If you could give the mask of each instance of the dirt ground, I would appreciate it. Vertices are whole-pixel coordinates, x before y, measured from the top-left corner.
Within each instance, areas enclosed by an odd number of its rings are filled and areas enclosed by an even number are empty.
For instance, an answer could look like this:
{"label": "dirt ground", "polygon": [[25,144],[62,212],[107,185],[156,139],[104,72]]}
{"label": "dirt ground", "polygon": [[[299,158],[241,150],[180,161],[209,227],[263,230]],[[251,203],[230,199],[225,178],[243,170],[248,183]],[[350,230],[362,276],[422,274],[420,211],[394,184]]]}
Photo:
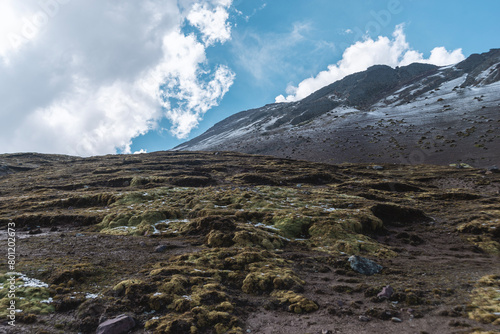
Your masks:
{"label": "dirt ground", "polygon": [[[497,294],[482,304],[475,299],[481,278],[499,279],[500,174],[476,169],[433,166],[365,165],[327,165],[229,153],[157,153],[139,157],[100,157],[86,159],[56,156],[0,155],[0,162],[9,172],[0,177],[0,242],[6,246],[8,222],[16,223],[16,271],[48,283],[46,291],[53,300],[53,309],[45,313],[33,306],[17,314],[16,328],[9,326],[6,318],[0,323],[0,333],[67,333],[94,332],[99,323],[123,313],[131,315],[137,324],[129,333],[312,333],[498,333],[500,313],[491,311],[499,305]],[[354,254],[369,258],[383,266],[382,271],[372,276],[360,274],[349,266],[348,257]],[[122,217],[135,232],[144,226],[147,212],[156,212],[163,207],[161,221],[176,225],[161,230],[156,220],[139,233],[118,233]],[[391,286],[395,292],[387,299],[376,297],[384,286]],[[473,312],[484,309],[492,314],[482,317]],[[139,225],[131,225],[135,216],[143,220]],[[259,276],[270,277],[271,281],[259,281]],[[154,297],[169,294],[158,303]],[[36,298],[32,292],[23,298]],[[126,281],[123,291],[117,287]],[[282,298],[288,290],[291,297]]]}

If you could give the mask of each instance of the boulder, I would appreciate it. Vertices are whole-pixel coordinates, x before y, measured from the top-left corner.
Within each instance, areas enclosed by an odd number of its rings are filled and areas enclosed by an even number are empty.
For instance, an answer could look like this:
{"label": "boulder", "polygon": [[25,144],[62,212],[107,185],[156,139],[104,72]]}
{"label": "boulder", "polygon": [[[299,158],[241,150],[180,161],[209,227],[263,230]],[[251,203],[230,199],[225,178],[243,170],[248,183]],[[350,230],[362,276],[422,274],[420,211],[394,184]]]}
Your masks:
{"label": "boulder", "polygon": [[389,285],[385,287],[384,287],[381,292],[377,294],[377,297],[381,299],[388,299],[393,295],[394,291],[394,289]]}
{"label": "boulder", "polygon": [[158,245],[154,250],[155,253],[161,253],[165,252],[168,248],[166,245]]}
{"label": "boulder", "polygon": [[381,271],[383,267],[380,265],[366,258],[360,256],[354,255],[348,259],[350,263],[351,268],[355,271],[362,274],[367,275],[372,275],[377,273]]}
{"label": "boulder", "polygon": [[113,319],[107,320],[100,324],[96,330],[96,334],[124,334],[131,330],[135,326],[135,322],[133,318],[129,316],[125,315],[121,315]]}

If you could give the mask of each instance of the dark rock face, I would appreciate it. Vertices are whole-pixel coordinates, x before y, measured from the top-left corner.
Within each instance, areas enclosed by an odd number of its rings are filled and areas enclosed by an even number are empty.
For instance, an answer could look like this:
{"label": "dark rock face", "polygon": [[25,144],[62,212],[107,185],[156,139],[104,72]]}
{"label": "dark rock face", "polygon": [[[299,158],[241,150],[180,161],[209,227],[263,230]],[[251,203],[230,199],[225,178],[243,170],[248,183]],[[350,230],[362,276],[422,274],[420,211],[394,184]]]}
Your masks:
{"label": "dark rock face", "polygon": [[218,123],[201,135],[173,149],[175,150],[232,151],[322,162],[335,163],[349,162],[362,163],[448,164],[464,162],[476,167],[485,167],[500,163],[498,155],[493,153],[500,151],[500,138],[494,134],[496,125],[500,120],[500,84],[500,48],[480,55],[474,55],[454,66],[439,67],[426,64],[414,64],[394,69],[384,65],[372,66],[365,71],[350,75],[319,90],[300,101],[288,103],[276,103],[235,114]]}
{"label": "dark rock face", "polygon": [[130,330],[135,327],[135,322],[133,318],[129,316],[125,315],[121,315],[113,319],[108,320],[100,324],[97,329],[96,334],[122,334],[126,333]]}
{"label": "dark rock face", "polygon": [[383,268],[382,266],[366,258],[360,256],[354,255],[349,258],[350,265],[353,270],[364,275],[368,275],[368,276],[376,274],[380,272]]}

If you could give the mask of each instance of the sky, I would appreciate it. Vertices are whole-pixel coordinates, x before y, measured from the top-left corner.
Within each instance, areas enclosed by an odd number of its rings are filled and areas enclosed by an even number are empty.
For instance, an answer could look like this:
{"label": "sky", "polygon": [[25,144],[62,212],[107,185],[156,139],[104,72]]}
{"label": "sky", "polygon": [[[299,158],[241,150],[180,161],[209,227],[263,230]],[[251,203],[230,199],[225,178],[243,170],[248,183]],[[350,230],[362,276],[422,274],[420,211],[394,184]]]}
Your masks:
{"label": "sky", "polygon": [[361,71],[375,64],[385,64],[394,67],[421,61],[442,66],[459,62],[469,55],[500,47],[500,2],[496,0],[467,1],[463,0],[208,0],[1,0],[0,5],[0,153],[27,152],[53,153],[86,156],[120,153],[137,153],[167,150],[201,134],[216,123],[235,113],[271,103],[283,103],[300,100],[320,88],[353,73]]}

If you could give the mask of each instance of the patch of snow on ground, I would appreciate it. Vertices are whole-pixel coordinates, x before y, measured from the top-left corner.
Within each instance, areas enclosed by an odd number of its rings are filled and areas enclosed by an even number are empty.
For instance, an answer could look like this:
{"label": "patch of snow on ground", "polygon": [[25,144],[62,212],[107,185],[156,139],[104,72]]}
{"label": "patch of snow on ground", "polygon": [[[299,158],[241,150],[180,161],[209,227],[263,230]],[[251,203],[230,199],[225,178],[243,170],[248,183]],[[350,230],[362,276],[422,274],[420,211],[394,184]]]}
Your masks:
{"label": "patch of snow on ground", "polygon": [[21,287],[27,287],[44,288],[48,288],[49,285],[37,279],[28,277],[24,274],[20,273],[12,273],[15,275],[24,282],[19,286]]}
{"label": "patch of snow on ground", "polygon": [[95,299],[99,297],[99,294],[97,294],[87,293],[85,296],[86,299]]}
{"label": "patch of snow on ground", "polygon": [[499,64],[494,64],[487,69],[480,73],[476,78],[479,83],[480,83],[486,79],[492,74],[496,71],[498,71],[497,66],[498,68]]}
{"label": "patch of snow on ground", "polygon": [[464,74],[464,75],[456,79],[442,83],[439,87],[444,93],[452,92],[453,88],[458,87],[465,82],[466,78],[467,78],[467,74]]}
{"label": "patch of snow on ground", "polygon": [[[187,219],[166,219],[168,220],[163,220],[159,221],[153,225],[154,230],[153,234],[159,234],[162,232],[156,228],[156,226],[163,223],[167,225],[168,225],[173,222],[189,222],[189,220]],[[175,234],[178,231],[174,231]]]}

